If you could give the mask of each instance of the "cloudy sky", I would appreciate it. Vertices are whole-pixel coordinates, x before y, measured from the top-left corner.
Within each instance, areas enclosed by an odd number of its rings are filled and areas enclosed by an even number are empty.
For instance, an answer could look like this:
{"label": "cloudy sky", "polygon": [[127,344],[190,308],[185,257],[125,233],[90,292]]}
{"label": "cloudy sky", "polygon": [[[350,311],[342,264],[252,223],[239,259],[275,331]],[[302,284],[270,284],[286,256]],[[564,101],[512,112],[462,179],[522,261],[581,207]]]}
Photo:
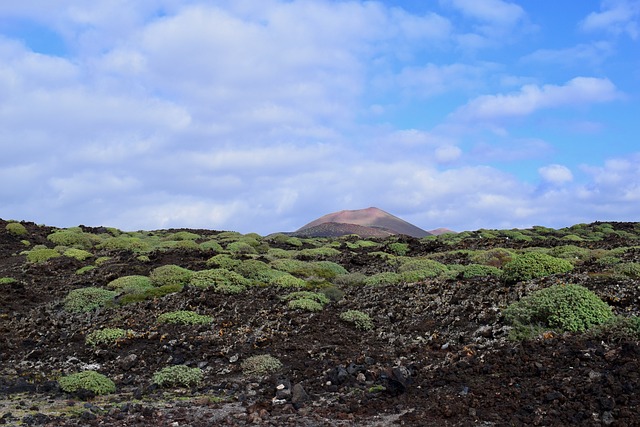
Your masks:
{"label": "cloudy sky", "polygon": [[21,0],[0,2],[0,218],[24,220],[64,227],[82,224],[114,226],[126,230],[190,227],[267,233],[294,230],[321,215],[338,210],[376,206],[426,229],[444,226],[460,231],[482,228],[518,228],[541,225],[557,228],[597,220],[640,221],[640,0],[517,0],[397,0],[377,1],[317,0],[55,0]]}

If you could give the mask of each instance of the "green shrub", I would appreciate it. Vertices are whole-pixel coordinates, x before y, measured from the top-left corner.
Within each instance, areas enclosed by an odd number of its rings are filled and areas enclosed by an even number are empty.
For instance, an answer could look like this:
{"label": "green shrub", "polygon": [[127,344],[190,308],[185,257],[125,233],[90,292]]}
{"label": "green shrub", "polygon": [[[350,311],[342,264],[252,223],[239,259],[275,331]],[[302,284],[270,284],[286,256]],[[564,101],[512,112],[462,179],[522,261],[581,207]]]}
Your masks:
{"label": "green shrub", "polygon": [[207,240],[209,241],[202,242],[199,246],[201,250],[205,251],[209,251],[219,253],[223,251],[224,250],[220,244],[214,240]]}
{"label": "green shrub", "polygon": [[167,295],[179,292],[183,289],[183,285],[176,284],[172,285],[166,285],[158,287],[153,287],[141,289],[124,295],[117,300],[120,305],[125,305],[142,301],[163,297]]}
{"label": "green shrub", "polygon": [[623,275],[627,277],[635,279],[640,278],[640,263],[632,262],[625,262],[627,263],[622,263],[615,265],[614,270],[615,274]]}
{"label": "green shrub", "polygon": [[444,273],[437,276],[435,275],[433,270],[413,270],[409,271],[406,271],[398,274],[399,278],[399,283],[415,283],[424,281],[431,278],[439,277],[443,277]]}
{"label": "green shrub", "polygon": [[5,227],[6,231],[12,235],[17,237],[26,235],[27,233],[27,229],[22,224],[15,222],[10,222],[12,223],[8,223]]}
{"label": "green shrub", "polygon": [[344,297],[345,293],[343,290],[336,286],[331,284],[327,284],[325,285],[321,285],[318,290],[319,290],[331,301],[335,302],[339,301]]}
{"label": "green shrub", "polygon": [[226,247],[227,251],[231,253],[236,255],[241,254],[257,254],[255,247],[245,241],[236,241],[229,243]]}
{"label": "green shrub", "polygon": [[192,271],[179,266],[170,264],[171,265],[165,265],[158,267],[151,271],[150,276],[151,283],[155,286],[174,285],[185,285],[189,282],[192,275]]}
{"label": "green shrub", "polygon": [[298,271],[303,271],[309,263],[304,261],[286,258],[288,259],[276,259],[270,263],[271,267],[277,270],[286,272],[291,273]]}
{"label": "green shrub", "polygon": [[289,301],[288,306],[289,308],[294,310],[297,309],[312,312],[318,312],[323,310],[324,306],[318,302],[311,299],[303,298],[301,299],[296,299]]}
{"label": "green shrub", "polygon": [[357,310],[349,310],[340,314],[340,319],[346,322],[353,324],[357,329],[362,330],[369,330],[373,329],[373,322],[369,315],[361,311]]}
{"label": "green shrub", "polygon": [[573,245],[564,245],[555,247],[550,251],[549,255],[554,256],[558,258],[566,259],[574,262],[579,260],[582,261],[587,259],[591,256],[591,252],[589,249],[583,248]]}
{"label": "green shrub", "polygon": [[298,292],[293,292],[286,295],[281,298],[286,301],[290,301],[298,299],[307,299],[315,301],[323,305],[329,303],[330,301],[329,299],[324,293],[307,291],[296,291]]}
{"label": "green shrub", "polygon": [[304,280],[287,273],[284,274],[272,280],[271,284],[278,286],[285,287],[292,287],[299,288],[307,286],[307,282]]}
{"label": "green shrub", "polygon": [[163,240],[172,241],[182,241],[189,240],[193,241],[201,238],[201,236],[195,233],[190,232],[186,231],[178,231],[180,232],[171,233],[166,236]]}
{"label": "green shrub", "polygon": [[95,261],[95,265],[98,266],[99,266],[105,263],[110,260],[111,260],[111,257],[105,256],[101,256],[103,257],[98,257]]}
{"label": "green shrub", "polygon": [[242,362],[241,367],[244,375],[253,376],[261,376],[270,374],[275,372],[282,368],[282,363],[276,358],[267,354],[252,356]]}
{"label": "green shrub", "polygon": [[495,276],[497,277],[501,275],[502,271],[498,268],[491,266],[487,265],[475,264],[468,264],[470,265],[463,266],[461,270],[463,278],[467,279],[477,277]]}
{"label": "green shrub", "polygon": [[70,248],[66,250],[65,250],[63,254],[65,256],[76,259],[80,261],[82,261],[92,257],[94,255],[89,252],[85,250],[74,248]]}
{"label": "green shrub", "polygon": [[82,267],[75,271],[75,274],[80,275],[82,275],[89,271],[90,271],[96,268],[97,267],[93,265],[90,265]]}
{"label": "green shrub", "polygon": [[589,333],[598,337],[604,337],[609,341],[617,341],[623,339],[637,340],[640,339],[640,317],[636,316],[616,316],[603,323],[603,324],[592,327]]}
{"label": "green shrub", "polygon": [[409,245],[405,243],[404,243],[394,242],[396,243],[391,243],[388,247],[389,252],[398,256],[405,256],[409,251]]}
{"label": "green shrub", "polygon": [[304,260],[317,260],[330,258],[338,255],[342,253],[337,249],[330,247],[319,247],[317,248],[309,248],[298,251],[296,258]]}
{"label": "green shrub", "polygon": [[438,277],[447,271],[447,266],[439,262],[425,258],[408,258],[410,259],[400,258],[400,265],[398,268],[398,272],[402,273],[412,271],[420,271],[427,277]]}
{"label": "green shrub", "polygon": [[94,371],[88,370],[59,378],[58,382],[62,390],[68,393],[73,393],[83,389],[88,390],[98,395],[108,394],[116,391],[116,387],[113,381],[104,375]]}
{"label": "green shrub", "polygon": [[309,277],[318,277],[323,279],[330,280],[340,275],[347,274],[347,270],[339,264],[329,261],[317,261],[305,263],[300,270],[295,270],[292,274],[300,274]]}
{"label": "green shrub", "polygon": [[246,287],[242,285],[226,284],[222,284],[215,287],[214,292],[219,293],[227,295],[231,295],[243,293],[246,289]]}
{"label": "green shrub", "polygon": [[233,258],[226,254],[219,254],[209,258],[206,262],[206,266],[211,267],[224,268],[229,270],[233,270],[243,262]]}
{"label": "green shrub", "polygon": [[501,248],[497,248],[484,251],[477,251],[472,254],[470,258],[473,263],[481,264],[499,268],[503,267],[507,263],[516,255],[512,250]]}
{"label": "green shrub", "polygon": [[20,241],[24,246],[28,246],[27,247],[31,245],[31,243],[27,240],[22,240]]}
{"label": "green shrub", "polygon": [[164,313],[159,316],[157,320],[161,323],[165,323],[185,325],[194,325],[207,324],[211,323],[214,319],[210,316],[202,315],[192,311],[183,310],[177,311]]}
{"label": "green shrub", "polygon": [[105,344],[109,345],[114,344],[118,341],[132,334],[134,332],[130,330],[126,330],[119,328],[106,328],[94,331],[88,334],[85,339],[86,344],[94,347],[98,345]]}
{"label": "green shrub", "polygon": [[583,332],[593,326],[603,323],[612,317],[612,312],[610,307],[591,291],[579,285],[569,284],[565,285],[555,285],[535,292],[508,306],[503,312],[505,320],[514,327],[510,337],[517,339],[527,338],[547,328],[560,332]]}
{"label": "green shrub", "polygon": [[124,276],[113,280],[106,285],[107,288],[113,290],[125,293],[138,293],[143,292],[148,289],[154,287],[153,286],[149,277],[140,275],[132,275],[128,276]]}
{"label": "green shrub", "polygon": [[17,283],[17,280],[13,278],[9,277],[4,277],[0,278],[0,285],[3,285]]}
{"label": "green shrub", "polygon": [[564,273],[573,269],[573,265],[569,261],[561,259],[539,252],[530,252],[517,256],[508,263],[503,266],[502,279],[509,283],[513,283],[556,274]]}
{"label": "green shrub", "polygon": [[596,261],[596,265],[600,267],[605,268],[611,267],[622,262],[621,258],[615,256],[609,255],[605,255],[600,258]]}
{"label": "green shrub", "polygon": [[33,249],[27,252],[27,260],[32,263],[42,263],[47,261],[47,260],[61,256],[59,252],[54,249],[44,248],[40,248],[36,249]]}
{"label": "green shrub", "polygon": [[361,285],[366,283],[367,277],[366,275],[360,272],[353,272],[355,273],[350,273],[336,277],[333,282],[339,285],[348,286]]}
{"label": "green shrub", "polygon": [[47,239],[56,245],[70,247],[85,249],[89,249],[94,245],[89,235],[80,230],[72,229],[62,230],[56,231],[47,236]]}
{"label": "green shrub", "polygon": [[383,273],[378,273],[371,276],[367,277],[364,283],[371,286],[383,285],[387,284],[392,285],[402,283],[403,279],[401,275],[397,273],[391,272],[381,272]]}
{"label": "green shrub", "polygon": [[248,259],[250,260],[245,260],[233,269],[246,278],[259,282],[266,283],[270,283],[275,279],[286,274],[284,272],[272,269],[271,266],[264,262],[258,260]]}
{"label": "green shrub", "polygon": [[147,252],[151,250],[151,245],[138,237],[134,237],[123,235],[120,236],[109,238],[105,240],[97,246],[100,249],[111,251],[127,250],[138,253],[141,252]]}
{"label": "green shrub", "polygon": [[177,365],[166,367],[154,373],[152,382],[162,387],[192,387],[201,384],[203,379],[203,373],[201,369],[196,367],[192,368],[184,365]]}
{"label": "green shrub", "polygon": [[64,300],[64,307],[66,311],[79,313],[91,311],[99,307],[105,306],[115,298],[118,294],[117,292],[95,287],[88,287],[84,288],[81,288],[70,291]]}
{"label": "green shrub", "polygon": [[217,289],[221,286],[227,286],[231,285],[238,286],[243,288],[251,284],[250,280],[235,272],[222,268],[213,269],[198,271],[193,273],[189,283],[194,286],[201,288],[209,287],[212,286]]}

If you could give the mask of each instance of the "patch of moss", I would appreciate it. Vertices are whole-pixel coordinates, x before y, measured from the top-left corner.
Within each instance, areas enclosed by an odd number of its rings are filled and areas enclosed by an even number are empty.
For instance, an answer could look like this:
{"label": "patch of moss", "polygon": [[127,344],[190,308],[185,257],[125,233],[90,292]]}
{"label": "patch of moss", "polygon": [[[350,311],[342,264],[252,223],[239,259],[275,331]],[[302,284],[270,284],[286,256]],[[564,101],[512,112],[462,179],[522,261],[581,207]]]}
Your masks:
{"label": "patch of moss", "polygon": [[17,280],[13,278],[9,277],[4,277],[0,278],[0,285],[3,285],[17,283]]}
{"label": "patch of moss", "polygon": [[75,274],[80,275],[82,275],[89,271],[90,271],[96,268],[97,267],[93,265],[90,265],[82,267],[75,271]]}
{"label": "patch of moss", "polygon": [[288,302],[288,307],[293,310],[300,310],[312,312],[317,312],[322,311],[323,305],[312,299],[303,298],[301,299],[295,299]]}

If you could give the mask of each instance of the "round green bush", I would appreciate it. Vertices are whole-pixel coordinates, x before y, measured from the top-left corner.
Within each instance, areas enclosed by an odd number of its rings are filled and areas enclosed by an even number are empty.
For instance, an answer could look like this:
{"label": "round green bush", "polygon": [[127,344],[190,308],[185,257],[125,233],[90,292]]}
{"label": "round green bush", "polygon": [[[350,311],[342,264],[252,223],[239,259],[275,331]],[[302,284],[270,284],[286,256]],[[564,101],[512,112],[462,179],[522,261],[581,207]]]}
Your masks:
{"label": "round green bush", "polygon": [[401,273],[412,271],[421,271],[428,277],[437,277],[447,271],[447,266],[437,261],[425,258],[400,258],[401,265],[398,268],[398,272]]}
{"label": "round green bush", "polygon": [[373,322],[369,315],[361,311],[357,310],[349,310],[340,314],[340,319],[346,322],[351,323],[358,329],[363,330],[369,330],[373,328]]}
{"label": "round green bush", "polygon": [[309,299],[317,302],[321,304],[326,304],[330,302],[330,299],[324,293],[307,291],[299,291],[297,292],[293,292],[286,295],[281,298],[286,301],[290,301],[298,299]]}
{"label": "round green bush", "polygon": [[64,307],[66,311],[78,313],[91,311],[99,307],[104,306],[115,298],[119,293],[105,289],[93,287],[88,287],[86,288],[81,288],[70,291],[64,300]]}
{"label": "round green bush", "polygon": [[277,286],[286,287],[301,288],[307,286],[307,282],[304,280],[291,275],[292,274],[284,273],[282,275],[273,279],[271,283]]}
{"label": "round green bush", "polygon": [[217,289],[222,286],[233,285],[243,287],[249,286],[252,282],[250,280],[235,272],[222,268],[218,268],[216,269],[211,269],[198,271],[193,273],[190,279],[190,284],[200,288],[213,287]]}
{"label": "round green bush", "polygon": [[27,260],[32,263],[37,263],[35,264],[46,262],[47,260],[61,256],[59,252],[54,249],[46,248],[38,248],[27,252]]}
{"label": "round green bush", "polygon": [[23,236],[27,234],[27,229],[22,224],[15,222],[10,222],[12,223],[8,223],[5,227],[6,231],[14,236]]}
{"label": "round green bush", "polygon": [[143,292],[148,289],[154,287],[153,286],[149,277],[140,275],[131,275],[129,276],[124,276],[113,280],[106,285],[106,288],[125,293],[138,293]]}
{"label": "round green bush", "polygon": [[195,312],[186,310],[182,310],[178,311],[164,313],[159,316],[157,320],[161,323],[165,323],[187,325],[210,324],[213,320],[212,316],[201,315]]}
{"label": "round green bush", "polygon": [[88,390],[98,395],[108,394],[116,391],[116,387],[113,381],[104,375],[94,371],[88,370],[59,378],[58,382],[62,390],[69,393],[73,393],[79,390],[84,389]]}
{"label": "round green bush", "polygon": [[313,299],[303,298],[301,299],[295,299],[288,302],[288,307],[293,310],[300,310],[312,312],[317,312],[322,311],[323,305]]}
{"label": "round green bush", "polygon": [[492,266],[479,264],[470,264],[462,267],[462,277],[466,279],[478,277],[494,276],[499,277],[503,272],[498,268]]}
{"label": "round green bush", "polygon": [[612,317],[611,308],[594,293],[586,288],[579,285],[569,284],[562,284],[539,290],[508,306],[503,312],[505,320],[515,327],[511,337],[522,337],[526,338],[546,328],[561,332],[567,331],[572,332],[582,332],[595,325],[602,324]]}
{"label": "round green bush", "polygon": [[184,365],[177,365],[166,367],[154,373],[152,382],[162,387],[190,387],[199,385],[203,379],[203,373],[201,369],[196,367],[192,368]]}
{"label": "round green bush", "polygon": [[392,284],[390,285],[402,283],[403,278],[400,274],[392,272],[384,272],[378,273],[373,275],[366,278],[364,284],[372,286],[383,285]]}
{"label": "round green bush", "polygon": [[65,250],[63,254],[65,256],[76,259],[80,261],[82,261],[92,257],[94,255],[89,252],[85,250],[76,248],[70,248],[66,250]]}
{"label": "round green bush", "polygon": [[90,236],[80,230],[72,229],[62,230],[56,231],[47,236],[47,239],[56,245],[79,248],[84,249],[88,249],[92,247],[93,243]]}
{"label": "round green bush", "polygon": [[151,282],[154,286],[177,285],[184,285],[189,283],[193,271],[176,265],[165,265],[156,268],[150,272],[150,277]]}
{"label": "round green bush", "polygon": [[276,358],[268,354],[252,356],[243,361],[241,365],[242,370],[245,375],[250,375],[263,376],[277,371],[282,368],[282,363]]}
{"label": "round green bush", "polygon": [[556,274],[564,273],[572,270],[573,266],[571,262],[561,259],[539,252],[530,252],[517,256],[504,265],[502,275],[503,280],[509,283],[513,283]]}

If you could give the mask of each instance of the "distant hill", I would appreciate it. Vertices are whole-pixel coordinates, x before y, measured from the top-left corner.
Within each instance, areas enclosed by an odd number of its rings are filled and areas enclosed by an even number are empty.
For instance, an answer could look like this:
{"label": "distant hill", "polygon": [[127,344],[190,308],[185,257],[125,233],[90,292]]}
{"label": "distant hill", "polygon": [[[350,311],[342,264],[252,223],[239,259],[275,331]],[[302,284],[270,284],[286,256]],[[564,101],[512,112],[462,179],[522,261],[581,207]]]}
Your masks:
{"label": "distant hill", "polygon": [[325,215],[303,226],[292,234],[297,236],[312,237],[335,237],[350,234],[356,234],[362,237],[386,237],[390,235],[404,234],[414,237],[419,238],[431,235],[432,234],[420,228],[382,210],[374,207],[357,210],[344,210]]}

